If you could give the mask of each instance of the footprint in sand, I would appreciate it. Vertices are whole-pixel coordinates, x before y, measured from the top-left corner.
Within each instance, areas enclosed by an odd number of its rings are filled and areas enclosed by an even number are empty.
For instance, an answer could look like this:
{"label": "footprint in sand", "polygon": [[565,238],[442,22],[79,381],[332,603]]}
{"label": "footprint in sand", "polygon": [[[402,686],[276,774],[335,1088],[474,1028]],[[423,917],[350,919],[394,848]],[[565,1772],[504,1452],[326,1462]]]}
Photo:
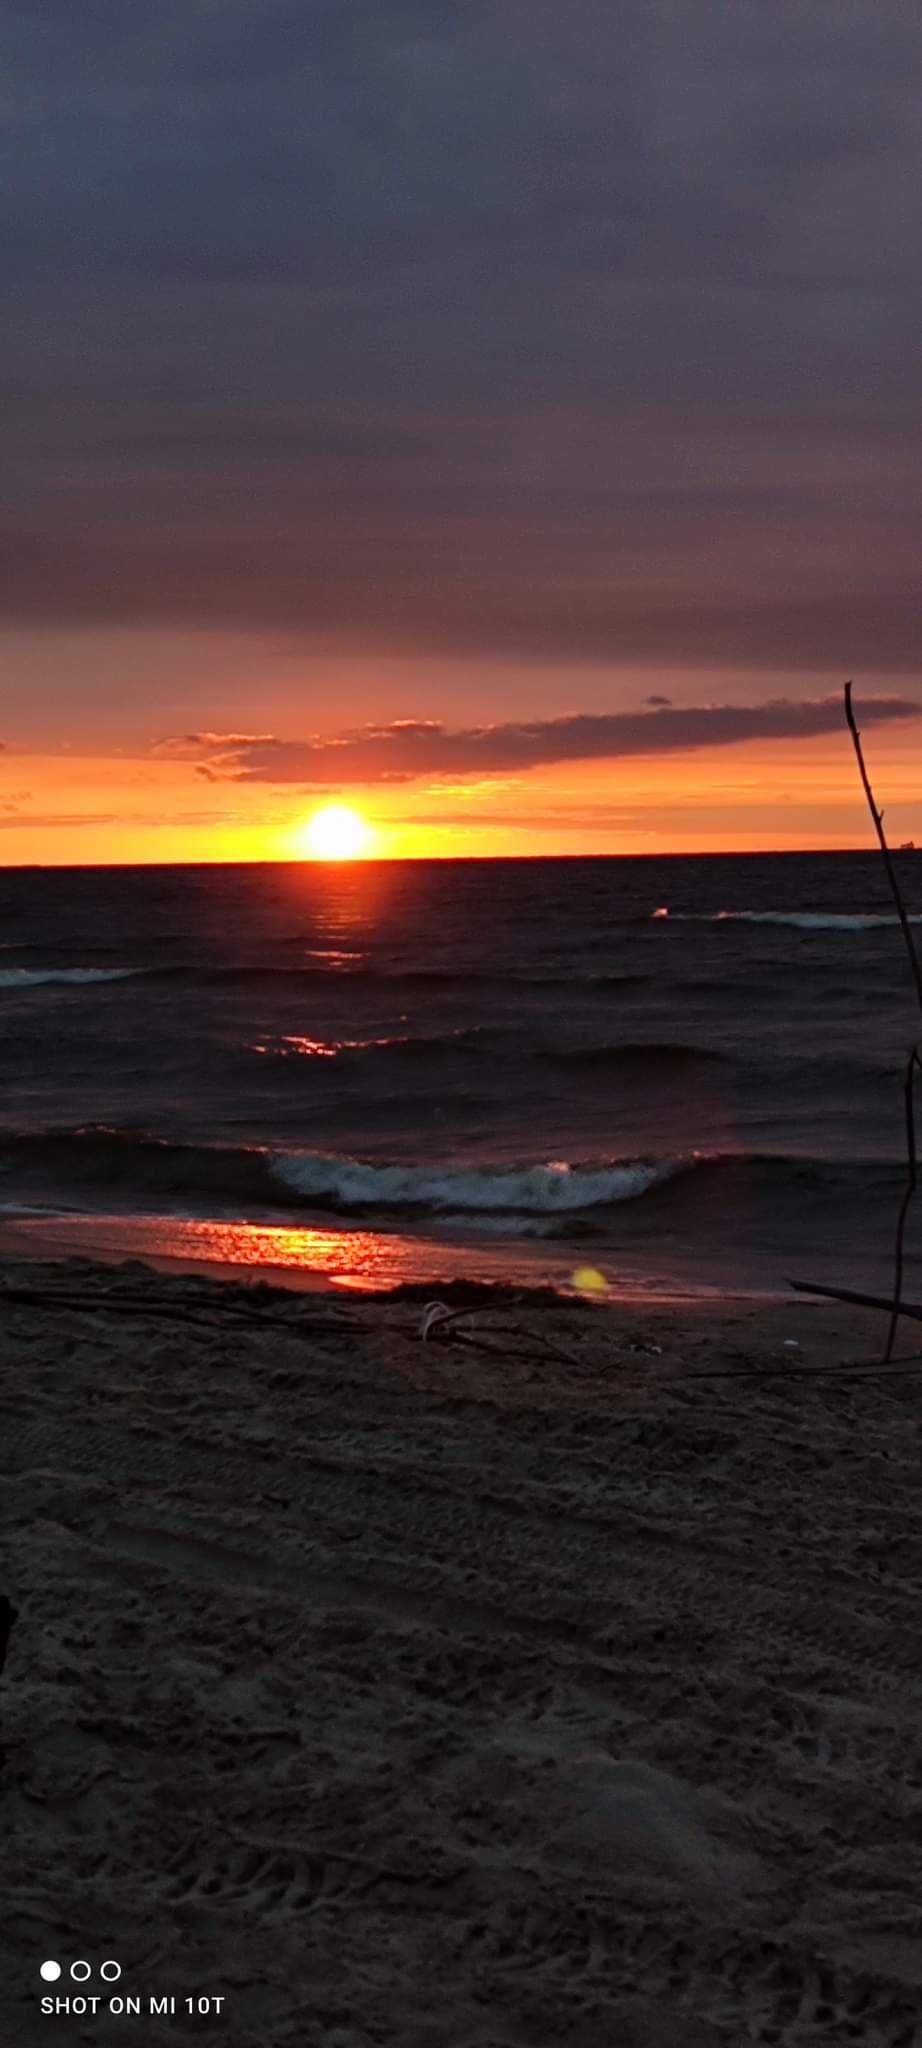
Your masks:
{"label": "footprint in sand", "polygon": [[743,1812],[723,1797],[639,1761],[616,1759],[599,1750],[562,1759],[555,1770],[546,1773],[541,1795],[540,1824],[548,1849],[586,1856],[626,1873],[673,1881],[684,1889],[738,1893],[762,1889],[767,1881],[764,1865],[751,1846],[751,1828]]}

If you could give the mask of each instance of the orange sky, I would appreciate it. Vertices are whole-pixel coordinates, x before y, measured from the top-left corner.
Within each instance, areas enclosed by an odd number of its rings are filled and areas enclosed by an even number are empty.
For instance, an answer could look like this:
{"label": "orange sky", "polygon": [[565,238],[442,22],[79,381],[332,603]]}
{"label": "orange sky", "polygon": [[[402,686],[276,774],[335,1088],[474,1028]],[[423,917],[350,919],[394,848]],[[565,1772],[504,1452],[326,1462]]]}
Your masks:
{"label": "orange sky", "polygon": [[[299,855],[298,830],[320,805],[341,800],[355,806],[374,828],[369,850],[384,858],[645,853],[864,846],[872,843],[849,737],[839,709],[844,675],[601,663],[353,655],[288,635],[60,628],[0,633],[0,864],[63,864],[290,859]],[[893,841],[922,840],[922,716],[872,718],[875,700],[914,706],[922,696],[913,673],[856,674],[854,688],[867,756]],[[535,767],[476,763],[476,733],[515,734],[521,724],[545,742],[554,720],[612,718],[616,747],[626,744],[619,720],[642,720],[640,748],[603,758],[551,760]],[[339,737],[392,732],[395,721],[436,721],[450,743],[468,733],[459,764],[395,780],[386,753],[377,763],[377,779],[335,782]],[[757,715],[771,704],[798,710],[818,700],[829,706],[828,729],[814,736],[767,738],[643,749],[663,717],[724,718],[723,706]],[[322,788],[299,772],[304,741],[321,747]],[[235,759],[230,738],[275,735],[265,754],[248,747]]]}
{"label": "orange sky", "polygon": [[[319,806],[334,799],[355,805],[373,829],[370,851],[383,857],[621,853],[858,846],[871,842],[847,732],[795,742],[770,740],[611,761],[578,761],[490,777],[430,778],[392,786],[351,784],[318,795],[289,784],[205,780],[194,761],[169,758],[137,743],[112,751],[11,745],[0,757],[0,861],[43,864],[289,859],[298,855],[298,830]],[[865,736],[868,756],[893,842],[922,835],[922,749],[913,723],[880,728]]]}

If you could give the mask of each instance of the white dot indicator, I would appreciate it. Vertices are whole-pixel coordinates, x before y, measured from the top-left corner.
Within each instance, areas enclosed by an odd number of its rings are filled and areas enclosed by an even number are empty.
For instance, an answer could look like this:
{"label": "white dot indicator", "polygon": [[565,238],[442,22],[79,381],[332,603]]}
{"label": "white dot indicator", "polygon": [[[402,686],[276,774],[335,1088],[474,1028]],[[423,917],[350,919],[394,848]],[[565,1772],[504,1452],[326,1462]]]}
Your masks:
{"label": "white dot indicator", "polygon": [[121,1975],[121,1966],[116,1960],[105,1960],[101,1965],[101,1975],[103,1979],[109,1982],[117,1981]]}
{"label": "white dot indicator", "polygon": [[92,1968],[88,1961],[82,1960],[76,1960],[71,1965],[70,1972],[72,1979],[79,1981],[86,1981],[92,1975]]}
{"label": "white dot indicator", "polygon": [[40,1967],[40,1975],[43,1980],[50,1982],[59,1979],[61,1975],[61,1966],[56,1960],[50,1959],[43,1962]]}

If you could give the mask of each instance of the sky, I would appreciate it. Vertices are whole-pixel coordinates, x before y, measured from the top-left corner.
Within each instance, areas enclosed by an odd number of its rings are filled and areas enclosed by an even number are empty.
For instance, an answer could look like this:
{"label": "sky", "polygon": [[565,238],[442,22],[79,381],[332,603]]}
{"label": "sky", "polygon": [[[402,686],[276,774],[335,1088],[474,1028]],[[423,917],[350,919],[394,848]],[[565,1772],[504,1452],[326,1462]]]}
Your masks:
{"label": "sky", "polygon": [[318,805],[354,804],[381,855],[605,853],[870,844],[842,712],[842,682],[852,676],[874,780],[894,838],[922,837],[922,433],[917,362],[922,311],[922,19],[897,0],[624,0],[233,0],[3,0],[5,82],[0,100],[4,303],[0,334],[5,496],[0,520],[0,862],[292,858]]}

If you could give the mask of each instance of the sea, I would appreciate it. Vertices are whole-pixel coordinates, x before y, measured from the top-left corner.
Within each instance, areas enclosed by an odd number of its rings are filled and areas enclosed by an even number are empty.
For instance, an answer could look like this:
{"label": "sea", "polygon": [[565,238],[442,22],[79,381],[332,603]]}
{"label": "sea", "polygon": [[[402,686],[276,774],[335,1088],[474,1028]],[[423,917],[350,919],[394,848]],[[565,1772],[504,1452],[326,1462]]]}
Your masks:
{"label": "sea", "polygon": [[[904,1065],[922,1023],[885,873],[877,853],[3,869],[0,890],[0,1247],[18,1252],[128,1259],[345,1289],[490,1283],[581,1293],[590,1298],[786,1293],[791,1279],[880,1290],[889,1286],[894,1222],[905,1179]],[[896,856],[910,914],[922,924],[922,854]],[[922,1285],[922,1194],[908,1241],[907,1285]]]}

